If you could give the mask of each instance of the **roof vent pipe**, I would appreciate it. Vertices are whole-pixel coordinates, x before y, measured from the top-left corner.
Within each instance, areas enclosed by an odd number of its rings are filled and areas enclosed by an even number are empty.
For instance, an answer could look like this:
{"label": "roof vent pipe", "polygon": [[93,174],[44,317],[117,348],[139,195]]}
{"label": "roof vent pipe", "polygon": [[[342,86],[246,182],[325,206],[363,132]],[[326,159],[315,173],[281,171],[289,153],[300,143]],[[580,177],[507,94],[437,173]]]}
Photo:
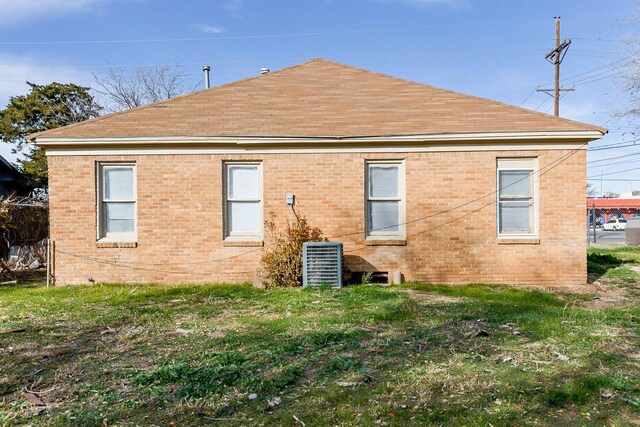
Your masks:
{"label": "roof vent pipe", "polygon": [[268,73],[271,71],[267,68],[261,68],[260,70],[260,74],[263,75]]}
{"label": "roof vent pipe", "polygon": [[202,69],[204,73],[204,83],[205,89],[209,89],[210,87],[210,73],[211,67],[207,65],[204,65]]}

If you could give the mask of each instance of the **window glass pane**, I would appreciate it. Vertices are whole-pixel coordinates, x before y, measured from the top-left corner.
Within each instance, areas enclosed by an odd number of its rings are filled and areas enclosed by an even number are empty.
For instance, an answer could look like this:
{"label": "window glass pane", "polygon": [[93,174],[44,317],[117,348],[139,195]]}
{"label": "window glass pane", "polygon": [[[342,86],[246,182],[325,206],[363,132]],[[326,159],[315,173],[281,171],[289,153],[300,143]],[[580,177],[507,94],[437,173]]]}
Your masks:
{"label": "window glass pane", "polygon": [[500,223],[500,233],[533,233],[531,217],[532,204],[528,202],[501,202],[499,207]]}
{"label": "window glass pane", "polygon": [[230,234],[235,233],[251,233],[260,234],[260,229],[261,216],[260,213],[260,202],[229,202],[228,227]]}
{"label": "window glass pane", "polygon": [[228,166],[228,192],[229,198],[238,199],[255,199],[259,198],[258,181],[258,166]]}
{"label": "window glass pane", "polygon": [[501,197],[510,196],[520,196],[529,197],[530,193],[531,185],[533,179],[532,170],[501,170],[499,173],[499,181],[500,195]]}
{"label": "window glass pane", "polygon": [[379,197],[386,198],[398,198],[398,166],[369,166],[369,191],[370,197],[375,198]]}
{"label": "window glass pane", "polygon": [[106,233],[134,233],[134,220],[107,220],[106,227]]}
{"label": "window glass pane", "polygon": [[382,233],[387,232],[397,232],[399,229],[399,202],[395,201],[369,201],[369,232],[378,232]]}
{"label": "window glass pane", "polygon": [[109,233],[134,233],[134,203],[105,203],[105,210],[106,232]]}
{"label": "window glass pane", "polygon": [[104,176],[104,198],[107,200],[133,200],[133,168],[129,167],[124,167],[120,168],[114,167],[103,168]]}

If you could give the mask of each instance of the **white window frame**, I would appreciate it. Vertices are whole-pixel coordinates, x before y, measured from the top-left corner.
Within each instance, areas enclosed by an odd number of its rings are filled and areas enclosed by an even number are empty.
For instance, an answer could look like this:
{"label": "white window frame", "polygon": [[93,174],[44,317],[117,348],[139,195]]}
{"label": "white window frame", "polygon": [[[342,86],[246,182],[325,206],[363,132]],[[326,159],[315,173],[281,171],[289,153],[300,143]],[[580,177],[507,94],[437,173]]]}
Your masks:
{"label": "white window frame", "polygon": [[[497,158],[496,163],[496,234],[499,239],[508,239],[539,238],[539,182],[538,157],[511,157],[509,158]],[[501,195],[500,192],[500,171],[527,171],[532,177],[532,181],[531,190],[533,193],[530,198],[533,205],[532,210],[533,212],[530,220],[533,221],[532,228],[533,232],[529,233],[501,233],[500,214]]]}
{"label": "white window frame", "polygon": [[[371,160],[365,160],[365,180],[364,184],[365,198],[365,232],[366,240],[406,240],[406,186],[405,159],[393,160],[383,160],[373,159]],[[370,192],[370,168],[373,166],[390,166],[388,165],[398,166],[398,196],[394,198],[371,197]],[[369,206],[371,201],[398,201],[398,230],[392,231],[378,230],[370,231],[370,210]]]}
{"label": "white window frame", "polygon": [[[223,193],[223,237],[224,241],[240,241],[259,242],[263,240],[264,229],[263,218],[264,217],[263,210],[263,170],[261,161],[223,161],[223,183],[222,187]],[[242,232],[231,232],[229,228],[229,208],[231,202],[259,202],[259,211],[260,215],[259,222],[260,226],[258,233]],[[229,198],[229,180],[229,171],[231,167],[257,167],[258,177],[258,199]]]}
{"label": "white window frame", "polygon": [[[101,242],[133,242],[137,241],[137,229],[138,222],[137,209],[138,205],[137,200],[137,168],[135,162],[98,162],[96,168],[96,188],[97,204],[96,208],[97,216],[96,221],[97,227],[97,240]],[[104,173],[105,169],[111,168],[131,168],[133,171],[133,199],[104,200],[104,188],[105,184]],[[134,231],[130,233],[107,233],[106,228],[106,217],[104,205],[107,203],[134,203]]]}

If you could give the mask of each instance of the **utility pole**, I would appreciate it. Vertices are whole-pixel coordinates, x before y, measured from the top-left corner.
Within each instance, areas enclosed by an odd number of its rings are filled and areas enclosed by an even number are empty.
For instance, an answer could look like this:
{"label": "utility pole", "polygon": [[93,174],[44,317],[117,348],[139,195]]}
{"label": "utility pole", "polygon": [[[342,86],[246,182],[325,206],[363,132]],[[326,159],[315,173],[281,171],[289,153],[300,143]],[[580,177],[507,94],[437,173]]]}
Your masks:
{"label": "utility pole", "polygon": [[537,89],[538,92],[544,92],[550,95],[553,93],[554,101],[554,115],[559,117],[559,106],[560,92],[566,92],[575,91],[574,87],[566,89],[560,87],[560,66],[568,49],[571,44],[571,39],[565,39],[561,44],[560,37],[560,17],[554,17],[555,21],[555,41],[556,39],[555,49],[549,52],[544,58],[555,66],[555,85],[553,89]]}

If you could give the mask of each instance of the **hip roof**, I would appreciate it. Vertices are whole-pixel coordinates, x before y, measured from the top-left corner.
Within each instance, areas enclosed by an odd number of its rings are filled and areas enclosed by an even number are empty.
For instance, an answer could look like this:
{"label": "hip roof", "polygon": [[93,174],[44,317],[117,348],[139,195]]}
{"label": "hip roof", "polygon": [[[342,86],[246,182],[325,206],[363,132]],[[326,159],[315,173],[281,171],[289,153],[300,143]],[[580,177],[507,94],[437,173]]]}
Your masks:
{"label": "hip roof", "polygon": [[316,59],[274,72],[100,117],[83,122],[31,135],[30,140],[47,138],[193,137],[355,137],[490,133],[586,131],[606,133],[606,129],[489,100],[365,70],[323,59]]}

